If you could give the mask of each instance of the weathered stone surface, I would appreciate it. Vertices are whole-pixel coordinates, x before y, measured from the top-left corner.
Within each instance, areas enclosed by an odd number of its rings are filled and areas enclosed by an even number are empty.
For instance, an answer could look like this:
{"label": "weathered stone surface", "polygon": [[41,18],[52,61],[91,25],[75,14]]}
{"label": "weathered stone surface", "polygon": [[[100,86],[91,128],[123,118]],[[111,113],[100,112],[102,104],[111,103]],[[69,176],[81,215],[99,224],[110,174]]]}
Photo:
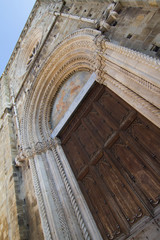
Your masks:
{"label": "weathered stone surface", "polygon": [[[37,1],[20,37],[4,74],[0,80],[0,194],[0,240],[7,240],[79,239],[102,239],[81,193],[62,149],[57,147],[58,154],[55,150],[53,142],[50,138],[51,130],[51,121],[56,120],[53,113],[51,118],[51,113],[56,96],[64,82],[71,76],[80,71],[96,72],[98,81],[108,87],[151,121],[159,127],[160,79],[159,75],[160,65],[158,61],[147,56],[160,58],[160,18],[159,1],[136,1],[120,0],[120,4],[115,6],[115,1],[82,0],[50,1]],[[155,240],[160,239],[158,213],[157,209],[157,217],[144,225],[128,239],[143,239]],[[15,158],[22,150],[25,155],[25,159],[20,168],[15,165]]]}

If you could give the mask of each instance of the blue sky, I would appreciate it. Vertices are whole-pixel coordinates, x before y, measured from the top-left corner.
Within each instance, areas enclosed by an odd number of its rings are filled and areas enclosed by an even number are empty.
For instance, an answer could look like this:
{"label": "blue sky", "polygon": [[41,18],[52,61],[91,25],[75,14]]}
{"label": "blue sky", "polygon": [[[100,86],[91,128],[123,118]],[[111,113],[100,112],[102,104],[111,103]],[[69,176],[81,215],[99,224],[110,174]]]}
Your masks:
{"label": "blue sky", "polygon": [[1,76],[7,64],[15,46],[18,39],[21,33],[30,13],[34,5],[35,1],[36,0],[0,0],[0,76]]}

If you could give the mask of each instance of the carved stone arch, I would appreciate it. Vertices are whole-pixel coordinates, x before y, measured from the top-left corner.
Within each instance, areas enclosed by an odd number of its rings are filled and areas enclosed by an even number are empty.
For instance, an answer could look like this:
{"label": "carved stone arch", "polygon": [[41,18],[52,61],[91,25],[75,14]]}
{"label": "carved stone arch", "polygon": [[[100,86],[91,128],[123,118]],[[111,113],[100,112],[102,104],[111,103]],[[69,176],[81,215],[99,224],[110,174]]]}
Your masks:
{"label": "carved stone arch", "polygon": [[[97,47],[94,41],[95,37],[99,34],[99,31],[90,29],[82,29],[72,34],[56,47],[43,64],[36,77],[32,85],[27,98],[24,109],[24,114],[22,122],[22,147],[29,160],[36,194],[40,212],[44,234],[47,240],[53,238],[53,232],[57,232],[60,237],[54,238],[55,239],[71,239],[70,233],[69,229],[75,227],[80,240],[83,234],[84,239],[90,239],[89,234],[69,183],[66,177],[54,147],[50,136],[51,130],[49,125],[51,108],[55,97],[62,84],[72,75],[76,72],[81,71],[86,71],[95,72],[97,68]],[[45,164],[50,162],[52,162],[54,169],[58,168],[60,173],[56,173],[58,180],[47,180],[42,179],[42,174],[47,174]],[[61,196],[58,196],[58,189],[60,186],[55,186],[54,181],[57,183],[63,182],[65,190],[68,194],[65,201],[69,201],[65,209],[62,205],[66,204],[63,199],[60,200]],[[44,199],[48,198],[47,193],[41,190],[41,184],[46,185],[49,190],[52,197],[45,203]],[[68,214],[66,212],[72,212],[71,222],[69,227],[65,216]],[[50,208],[57,208],[54,213],[50,211]],[[73,231],[72,236],[75,240],[75,231]],[[91,228],[96,229],[96,226]]]}
{"label": "carved stone arch", "polygon": [[33,83],[25,105],[25,108],[23,120],[23,130],[22,135],[24,148],[41,141],[47,140],[51,134],[50,130],[49,121],[50,111],[51,105],[56,94],[58,90],[65,80],[71,76],[74,72],[84,70],[94,72],[92,71],[96,71],[97,65],[97,53],[96,51],[97,47],[94,41],[95,37],[99,34],[99,31],[90,29],[84,29],[76,32],[67,37],[63,42],[59,44],[49,56],[41,68],[39,72],[37,77]]}
{"label": "carved stone arch", "polygon": [[[70,238],[67,222],[63,213],[66,209],[60,205],[63,200],[57,199],[58,186],[59,181],[63,182],[68,199],[73,211],[84,239],[101,239],[99,233],[87,207],[83,201],[83,196],[79,190],[78,185],[75,179],[63,150],[55,140],[52,145],[51,135],[50,120],[51,108],[58,92],[64,82],[72,75],[76,72],[83,70],[97,73],[97,81],[105,85],[131,105],[135,109],[140,112],[156,125],[159,126],[159,105],[158,101],[160,95],[159,72],[159,62],[151,58],[146,57],[141,54],[108,42],[97,30],[87,29],[82,29],[71,34],[56,47],[43,64],[36,77],[33,83],[25,105],[22,129],[23,149],[27,154],[27,149],[31,149],[31,154],[27,157],[34,158],[31,162],[32,166],[32,170],[35,174],[35,184],[37,188],[37,197],[42,206],[43,213],[49,209],[48,203],[45,203],[42,196],[46,193],[41,193],[41,180],[43,183],[42,171],[46,172],[45,162],[52,163],[59,173],[60,177],[56,179],[56,183],[53,187],[53,182],[48,181],[48,186],[56,191],[51,203],[58,204],[57,214],[59,217],[59,223],[64,222],[65,230]],[[49,228],[47,224],[47,216],[44,224],[45,228]],[[61,215],[59,215],[59,209],[62,209]],[[147,67],[147,75],[146,72],[146,65]],[[54,166],[48,165],[52,168]]]}

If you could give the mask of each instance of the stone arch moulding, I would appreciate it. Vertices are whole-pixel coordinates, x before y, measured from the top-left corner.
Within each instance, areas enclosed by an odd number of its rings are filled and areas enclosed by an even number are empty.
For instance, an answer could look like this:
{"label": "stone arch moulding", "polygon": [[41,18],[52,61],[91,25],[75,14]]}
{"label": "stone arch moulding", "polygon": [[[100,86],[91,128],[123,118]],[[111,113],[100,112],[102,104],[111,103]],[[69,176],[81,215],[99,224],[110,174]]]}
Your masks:
{"label": "stone arch moulding", "polygon": [[38,142],[42,140],[47,140],[51,133],[49,122],[50,115],[51,105],[58,90],[65,80],[75,72],[83,70],[94,72],[97,68],[96,50],[97,48],[94,42],[94,38],[99,34],[99,31],[91,29],[83,29],[85,30],[80,30],[72,34],[68,37],[61,43],[57,47],[50,55],[43,65],[31,87],[29,95],[25,105],[25,111],[23,119],[24,120],[22,125],[23,131],[22,138],[23,136],[23,144],[24,148],[31,146]]}
{"label": "stone arch moulding", "polygon": [[[73,33],[62,42],[58,46],[50,55],[42,67],[38,74],[38,76],[33,83],[27,100],[25,106],[25,111],[23,127],[28,130],[28,138],[26,135],[26,129],[23,134],[25,141],[23,141],[24,149],[28,145],[25,139],[28,139],[30,144],[40,141],[45,138],[48,139],[50,132],[49,121],[51,105],[58,90],[63,82],[76,71],[85,70],[97,72],[97,81],[103,83],[135,108],[156,125],[159,126],[159,115],[160,79],[159,75],[160,71],[160,62],[157,60],[137,52],[114,44],[109,42],[101,35],[99,31],[91,29],[83,29]],[[32,132],[36,137],[35,141]]]}
{"label": "stone arch moulding", "polygon": [[[57,92],[61,86],[73,73],[83,70],[97,73],[97,81],[105,85],[131,105],[138,111],[156,125],[160,127],[159,119],[160,115],[159,109],[160,83],[159,77],[160,65],[159,61],[123,47],[121,47],[109,42],[103,37],[99,31],[91,29],[82,29],[71,34],[54,49],[39,71],[30,91],[25,105],[21,131],[22,135],[22,146],[24,153],[29,159],[37,198],[39,207],[44,234],[46,239],[53,239],[53,231],[54,233],[54,239],[67,239],[72,235],[71,226],[66,218],[67,213],[71,211],[75,214],[71,222],[75,218],[77,222],[74,227],[77,228],[77,233],[82,234],[82,239],[101,239],[101,237],[77,184],[66,158],[58,142],[51,139],[51,131],[50,122],[51,108]],[[66,207],[58,192],[59,187],[58,182],[63,184],[68,205]],[[58,171],[53,174],[57,176],[53,180],[54,184],[49,181],[49,176],[46,172],[46,166],[50,167],[51,174],[53,178],[52,163]],[[51,192],[52,199],[45,193],[41,191],[45,180],[41,177],[45,175],[48,182],[46,186]],[[55,220],[53,219],[52,212],[53,208],[58,215],[54,214]],[[61,238],[59,238],[59,231],[61,234]]]}

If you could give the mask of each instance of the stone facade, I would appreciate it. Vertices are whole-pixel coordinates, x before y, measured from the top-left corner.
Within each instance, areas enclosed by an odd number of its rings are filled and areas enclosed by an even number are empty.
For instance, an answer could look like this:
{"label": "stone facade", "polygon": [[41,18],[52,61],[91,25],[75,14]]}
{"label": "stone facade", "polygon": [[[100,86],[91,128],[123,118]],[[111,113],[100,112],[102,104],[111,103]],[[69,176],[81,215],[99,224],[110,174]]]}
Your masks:
{"label": "stone facade", "polygon": [[[54,114],[52,110],[60,90],[67,80],[79,72],[87,72],[87,77],[96,72],[95,80],[108,87],[154,124],[160,127],[160,25],[160,0],[138,1],[121,0],[117,1],[105,0],[100,1],[96,0],[68,0],[64,1],[52,0],[37,0],[12,54],[7,66],[0,80],[0,160],[1,164],[0,175],[0,188],[1,192],[0,205],[0,240],[13,239],[17,240],[66,239],[102,239],[102,238],[77,183],[58,139],[52,139],[51,134],[53,130]],[[143,239],[156,240],[160,238],[160,233],[159,208],[151,221],[147,220],[139,227],[138,231],[131,233],[128,239]]]}

